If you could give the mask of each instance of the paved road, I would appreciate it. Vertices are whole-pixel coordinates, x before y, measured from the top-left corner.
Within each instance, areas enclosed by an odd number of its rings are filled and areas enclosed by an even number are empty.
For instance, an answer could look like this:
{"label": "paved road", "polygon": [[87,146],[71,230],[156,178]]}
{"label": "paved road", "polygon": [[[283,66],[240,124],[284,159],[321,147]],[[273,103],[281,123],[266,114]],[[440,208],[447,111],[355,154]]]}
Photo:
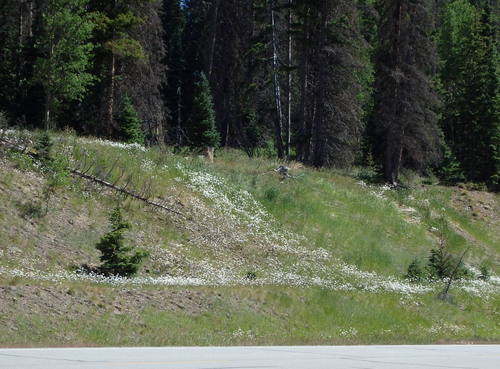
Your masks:
{"label": "paved road", "polygon": [[110,369],[114,368],[135,369],[263,369],[267,368],[282,369],[433,369],[443,368],[462,369],[500,369],[500,345],[446,346],[387,346],[315,347],[240,347],[218,348],[104,348],[79,349],[75,348],[57,349],[0,349],[0,369]]}

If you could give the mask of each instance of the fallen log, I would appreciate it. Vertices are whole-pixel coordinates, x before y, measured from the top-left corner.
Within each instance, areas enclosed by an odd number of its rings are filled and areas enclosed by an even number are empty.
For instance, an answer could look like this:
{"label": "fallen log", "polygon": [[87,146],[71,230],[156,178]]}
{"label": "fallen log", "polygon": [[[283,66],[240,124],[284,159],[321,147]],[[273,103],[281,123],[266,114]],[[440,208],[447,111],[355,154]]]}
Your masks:
{"label": "fallen log", "polygon": [[124,194],[128,196],[141,201],[153,207],[161,209],[168,212],[173,213],[180,216],[185,217],[184,214],[153,201],[146,198],[138,194],[133,191],[117,186],[98,177],[87,174],[75,169],[71,169],[70,172],[72,174],[85,179],[99,184],[103,186]]}

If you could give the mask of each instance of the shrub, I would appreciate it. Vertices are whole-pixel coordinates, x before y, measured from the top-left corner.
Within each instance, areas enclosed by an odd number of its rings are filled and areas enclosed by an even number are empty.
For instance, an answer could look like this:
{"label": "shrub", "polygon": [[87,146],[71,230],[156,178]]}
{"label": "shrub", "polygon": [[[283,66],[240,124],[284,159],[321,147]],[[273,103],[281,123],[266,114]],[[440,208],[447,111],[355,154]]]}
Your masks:
{"label": "shrub", "polygon": [[251,281],[253,281],[257,279],[257,273],[254,271],[247,271],[245,275],[245,279]]}
{"label": "shrub", "polygon": [[105,275],[114,275],[126,277],[132,276],[136,274],[142,262],[149,254],[143,250],[138,250],[132,253],[133,248],[125,245],[124,232],[131,229],[131,224],[125,221],[119,208],[116,208],[111,214],[109,218],[112,227],[111,231],[105,234],[95,246],[102,254],[100,258],[102,264],[99,268],[100,272]]}
{"label": "shrub", "polygon": [[15,167],[20,170],[23,171],[30,171],[35,169],[36,168],[35,163],[32,158],[29,155],[14,151],[10,151],[9,153],[8,151],[8,158],[13,162]]}
{"label": "shrub", "polygon": [[425,275],[425,272],[420,263],[416,258],[408,267],[407,272],[405,276],[405,278],[412,282],[420,282],[424,279]]}
{"label": "shrub", "polygon": [[488,266],[483,264],[483,265],[480,266],[480,274],[479,279],[486,281],[487,281],[490,279],[491,275],[490,268],[489,270]]}
{"label": "shrub", "polygon": [[26,220],[34,219],[38,219],[44,216],[45,215],[41,203],[35,202],[26,202],[24,203],[18,203],[17,206],[21,216]]}

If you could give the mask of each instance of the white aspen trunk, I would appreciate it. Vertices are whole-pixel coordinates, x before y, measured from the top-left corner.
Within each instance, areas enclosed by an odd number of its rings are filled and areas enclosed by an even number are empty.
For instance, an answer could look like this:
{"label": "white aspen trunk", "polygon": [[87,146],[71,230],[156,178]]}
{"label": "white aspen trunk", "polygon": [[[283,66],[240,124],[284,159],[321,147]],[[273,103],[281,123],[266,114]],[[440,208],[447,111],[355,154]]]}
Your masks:
{"label": "white aspen trunk", "polygon": [[46,91],[45,102],[44,122],[45,130],[47,130],[51,129],[51,118],[50,113],[51,96],[50,92]]}
{"label": "white aspen trunk", "polygon": [[[52,92],[50,89],[50,83],[53,81],[45,81],[44,87],[45,89],[45,118],[44,116],[45,124],[45,129],[48,130],[52,128],[51,115],[51,111],[53,100]],[[54,45],[52,44],[50,48],[49,55],[49,60],[52,60],[54,53]],[[48,76],[48,78],[52,78],[52,76]]]}

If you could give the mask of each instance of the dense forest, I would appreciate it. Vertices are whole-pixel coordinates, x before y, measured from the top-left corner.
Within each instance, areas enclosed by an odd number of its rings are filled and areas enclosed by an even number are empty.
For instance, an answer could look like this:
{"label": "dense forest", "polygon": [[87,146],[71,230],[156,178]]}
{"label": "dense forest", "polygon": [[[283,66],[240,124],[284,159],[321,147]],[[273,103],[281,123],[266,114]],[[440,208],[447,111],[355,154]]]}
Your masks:
{"label": "dense forest", "polygon": [[298,160],[310,166],[347,168],[356,165],[373,166],[389,183],[396,184],[401,170],[408,169],[425,174],[433,173],[446,183],[469,181],[486,184],[490,189],[498,190],[500,185],[500,76],[499,41],[500,3],[494,0],[88,0],[0,0],[0,109],[2,124],[27,128],[72,129],[79,133],[145,144],[199,147],[234,147],[244,149],[250,156],[264,153],[284,159]]}

